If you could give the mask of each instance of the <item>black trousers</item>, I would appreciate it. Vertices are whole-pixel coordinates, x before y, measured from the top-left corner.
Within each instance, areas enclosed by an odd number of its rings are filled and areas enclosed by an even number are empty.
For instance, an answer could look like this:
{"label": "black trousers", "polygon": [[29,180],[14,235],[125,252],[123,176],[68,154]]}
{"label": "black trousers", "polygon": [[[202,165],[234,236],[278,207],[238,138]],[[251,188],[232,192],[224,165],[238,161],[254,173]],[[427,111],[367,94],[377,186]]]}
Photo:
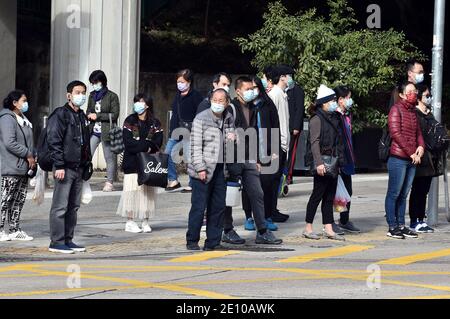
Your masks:
{"label": "black trousers", "polygon": [[307,206],[306,219],[306,223],[312,224],[317,211],[319,204],[322,203],[321,207],[322,213],[323,225],[334,223],[333,208],[333,203],[336,192],[337,185],[338,179],[328,176],[324,176],[314,175],[314,184],[312,193]]}
{"label": "black trousers", "polygon": [[[353,195],[352,186],[352,176],[341,173],[341,177],[348,192],[351,197]],[[347,207],[348,211],[340,214],[340,223],[344,225],[348,223],[349,219],[350,212],[351,202],[347,204]]]}
{"label": "black trousers", "polygon": [[425,217],[426,206],[428,193],[429,193],[433,177],[415,177],[413,183],[409,203],[409,213],[411,222],[411,226],[415,224],[419,221],[419,222],[423,222]]}

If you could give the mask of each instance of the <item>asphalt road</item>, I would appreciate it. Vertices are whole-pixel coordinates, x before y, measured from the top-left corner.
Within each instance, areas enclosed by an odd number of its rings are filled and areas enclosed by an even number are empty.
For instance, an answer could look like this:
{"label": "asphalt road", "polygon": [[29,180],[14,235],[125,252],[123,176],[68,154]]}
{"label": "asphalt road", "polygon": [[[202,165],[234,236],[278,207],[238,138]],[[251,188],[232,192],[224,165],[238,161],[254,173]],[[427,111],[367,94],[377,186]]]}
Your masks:
{"label": "asphalt road", "polygon": [[[374,298],[450,298],[450,225],[442,213],[435,234],[421,235],[419,239],[395,240],[386,237],[387,226],[384,217],[384,199],[388,177],[384,174],[358,175],[354,182],[355,194],[352,205],[351,219],[364,231],[359,235],[348,235],[345,243],[326,240],[310,241],[300,238],[304,225],[305,209],[312,186],[311,178],[297,178],[287,197],[280,200],[281,211],[291,214],[291,220],[281,225],[276,235],[284,239],[284,245],[277,247],[258,246],[254,242],[255,233],[243,230],[244,214],[240,209],[234,212],[236,229],[247,241],[246,246],[230,247],[228,251],[191,253],[185,250],[185,234],[191,195],[178,193],[162,193],[159,197],[157,217],[151,221],[153,233],[133,235],[124,232],[124,221],[115,215],[121,192],[106,194],[100,192],[101,180],[94,181],[95,198],[89,206],[83,206],[80,211],[76,242],[87,246],[88,253],[65,256],[48,253],[48,215],[51,193],[42,206],[38,207],[28,200],[24,210],[22,228],[36,238],[32,243],[0,243],[0,298],[112,298],[160,298],[164,299],[217,298]],[[316,218],[316,231],[320,230],[321,217],[319,212]]]}

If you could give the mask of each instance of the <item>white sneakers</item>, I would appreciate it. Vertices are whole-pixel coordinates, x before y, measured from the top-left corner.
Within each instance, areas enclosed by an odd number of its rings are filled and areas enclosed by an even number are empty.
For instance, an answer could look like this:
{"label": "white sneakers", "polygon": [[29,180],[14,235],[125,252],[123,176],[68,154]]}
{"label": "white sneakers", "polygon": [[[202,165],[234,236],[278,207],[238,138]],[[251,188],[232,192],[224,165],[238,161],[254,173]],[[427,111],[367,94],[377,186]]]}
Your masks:
{"label": "white sneakers", "polygon": [[0,233],[0,242],[4,242],[11,241],[10,237],[3,231],[1,232]]}
{"label": "white sneakers", "polygon": [[142,229],[143,233],[151,233],[152,231],[152,230],[148,222],[149,221],[143,221],[142,225]]}
{"label": "white sneakers", "polygon": [[126,223],[125,230],[126,232],[138,234],[139,233],[151,233],[152,231],[152,230],[148,222],[149,221],[143,221],[142,224],[142,228],[139,227],[135,221],[134,221],[131,220]]}
{"label": "white sneakers", "polygon": [[131,233],[142,233],[142,229],[133,221],[131,220],[127,222],[125,227],[125,231]]}
{"label": "white sneakers", "polygon": [[112,192],[114,191],[114,187],[113,184],[112,184],[108,182],[106,182],[104,188],[103,187],[103,192]]}
{"label": "white sneakers", "polygon": [[0,233],[0,242],[13,241],[30,241],[34,240],[34,238],[26,234],[24,231],[20,230],[16,232],[8,235],[4,232],[4,231]]}

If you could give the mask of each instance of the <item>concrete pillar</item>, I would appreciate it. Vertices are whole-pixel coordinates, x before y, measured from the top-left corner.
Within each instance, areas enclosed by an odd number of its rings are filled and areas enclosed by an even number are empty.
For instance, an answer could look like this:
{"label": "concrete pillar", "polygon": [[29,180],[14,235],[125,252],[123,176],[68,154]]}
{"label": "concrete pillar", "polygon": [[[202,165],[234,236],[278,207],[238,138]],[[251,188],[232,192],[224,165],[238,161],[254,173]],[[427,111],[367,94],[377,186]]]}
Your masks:
{"label": "concrete pillar", "polygon": [[[2,102],[4,97],[12,90],[15,89],[16,73],[16,46],[17,24],[17,0],[0,0],[0,75],[0,101]],[[1,102],[0,110],[3,106]]]}
{"label": "concrete pillar", "polygon": [[[138,88],[139,74],[141,0],[52,0],[51,70],[50,99],[51,110],[65,103],[66,85],[73,80],[80,80],[88,84],[88,77],[91,72],[101,68],[107,75],[109,88],[118,94],[121,102],[121,116],[119,122],[121,123],[131,111],[133,97]],[[105,163],[98,163],[99,168],[103,167]],[[89,87],[89,91],[93,89]]]}

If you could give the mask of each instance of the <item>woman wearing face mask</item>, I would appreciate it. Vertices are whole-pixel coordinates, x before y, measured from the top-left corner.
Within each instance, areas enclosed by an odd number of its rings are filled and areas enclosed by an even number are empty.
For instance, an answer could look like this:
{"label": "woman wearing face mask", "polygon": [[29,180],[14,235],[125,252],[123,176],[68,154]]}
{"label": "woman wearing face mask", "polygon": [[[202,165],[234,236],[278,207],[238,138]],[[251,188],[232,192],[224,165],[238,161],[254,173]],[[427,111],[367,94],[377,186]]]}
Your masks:
{"label": "woman wearing face mask", "polygon": [[[28,120],[24,114],[29,108],[26,95],[23,91],[12,91],[4,100],[3,106],[4,108],[0,113],[0,141],[1,169],[1,187],[2,191],[1,202],[0,242],[9,241],[30,241],[34,239],[20,229],[20,218],[27,194],[27,189],[28,179],[34,175],[33,171],[36,167],[36,163],[34,154],[32,125]],[[9,226],[9,236],[4,230],[7,218]]]}
{"label": "woman wearing face mask", "polygon": [[336,93],[331,89],[323,85],[319,89],[315,105],[310,107],[310,133],[309,140],[311,147],[309,148],[305,157],[307,164],[317,169],[314,172],[314,184],[312,193],[307,206],[306,219],[306,228],[303,234],[304,238],[316,240],[322,238],[313,232],[313,222],[319,204],[322,202],[322,215],[324,227],[323,236],[328,239],[343,241],[346,239],[335,233],[332,226],[334,222],[333,211],[333,203],[338,182],[337,177],[327,175],[327,171],[323,160],[323,156],[334,156],[338,158],[338,166],[342,167],[345,163],[344,151],[339,118],[336,113],[338,106],[336,99]]}
{"label": "woman wearing face mask", "polygon": [[417,234],[405,226],[405,220],[406,200],[412,185],[416,170],[416,166],[421,163],[421,158],[423,157],[425,145],[419,121],[417,115],[415,107],[417,103],[417,90],[415,85],[410,82],[405,82],[399,85],[398,90],[401,100],[392,106],[388,120],[389,130],[392,141],[388,163],[389,180],[387,193],[385,202],[386,216],[389,228],[387,236],[395,239],[417,238]]}
{"label": "woman wearing face mask", "polygon": [[[424,222],[427,199],[433,177],[435,177],[443,175],[443,161],[442,152],[436,152],[430,149],[426,148],[421,163],[417,166],[410,197],[409,204],[410,228],[418,233],[431,233],[435,231]],[[418,90],[418,103],[416,107],[416,111],[424,139],[427,140],[431,125],[436,120],[431,112],[431,96],[429,88],[425,85],[419,84],[416,86]]]}
{"label": "woman wearing face mask", "polygon": [[[355,159],[353,147],[352,130],[352,118],[351,109],[353,105],[352,94],[351,90],[345,86],[339,86],[334,89],[336,93],[338,101],[338,114],[340,118],[344,147],[344,151],[346,164],[341,169],[340,175],[350,196],[352,196],[352,175],[355,175]],[[333,222],[333,228],[336,233],[343,235],[345,231],[352,233],[360,233],[360,231],[350,220],[350,209],[351,203],[347,203],[347,207],[348,211],[340,214],[339,226]]]}
{"label": "woman wearing face mask", "polygon": [[[145,185],[139,186],[137,173],[138,167],[138,161],[137,154],[144,152],[154,153],[159,152],[163,141],[163,130],[161,126],[161,122],[153,116],[153,101],[150,96],[143,94],[138,94],[134,99],[134,113],[127,118],[124,123],[123,136],[125,148],[122,168],[124,172],[124,187],[117,214],[128,219],[125,229],[126,232],[137,233],[149,233],[152,231],[148,222],[155,214],[156,200],[157,192],[155,188]],[[136,224],[135,219],[142,220],[142,229]]]}
{"label": "woman wearing face mask", "polygon": [[[179,182],[175,162],[179,162],[178,158],[180,157],[177,153],[173,152],[174,148],[181,142],[183,143],[183,148],[184,160],[188,159],[190,154],[189,145],[190,141],[179,136],[178,132],[173,132],[179,128],[191,131],[192,123],[196,115],[198,106],[203,100],[203,96],[193,88],[194,74],[188,68],[177,73],[176,77],[177,81],[177,89],[178,91],[172,104],[172,115],[170,123],[169,139],[167,143],[165,152],[169,155],[169,163],[168,184],[167,191],[173,191],[182,187]],[[188,192],[192,190],[190,186],[183,191]]]}
{"label": "woman wearing face mask", "polygon": [[91,73],[89,80],[94,89],[91,93],[88,100],[87,116],[91,123],[92,136],[90,141],[92,158],[101,142],[102,144],[104,157],[105,157],[107,169],[107,179],[103,191],[106,192],[112,192],[114,189],[113,184],[117,171],[117,155],[112,152],[109,133],[112,128],[111,125],[116,125],[120,114],[120,104],[118,95],[108,89],[108,81],[104,71],[98,70]]}

